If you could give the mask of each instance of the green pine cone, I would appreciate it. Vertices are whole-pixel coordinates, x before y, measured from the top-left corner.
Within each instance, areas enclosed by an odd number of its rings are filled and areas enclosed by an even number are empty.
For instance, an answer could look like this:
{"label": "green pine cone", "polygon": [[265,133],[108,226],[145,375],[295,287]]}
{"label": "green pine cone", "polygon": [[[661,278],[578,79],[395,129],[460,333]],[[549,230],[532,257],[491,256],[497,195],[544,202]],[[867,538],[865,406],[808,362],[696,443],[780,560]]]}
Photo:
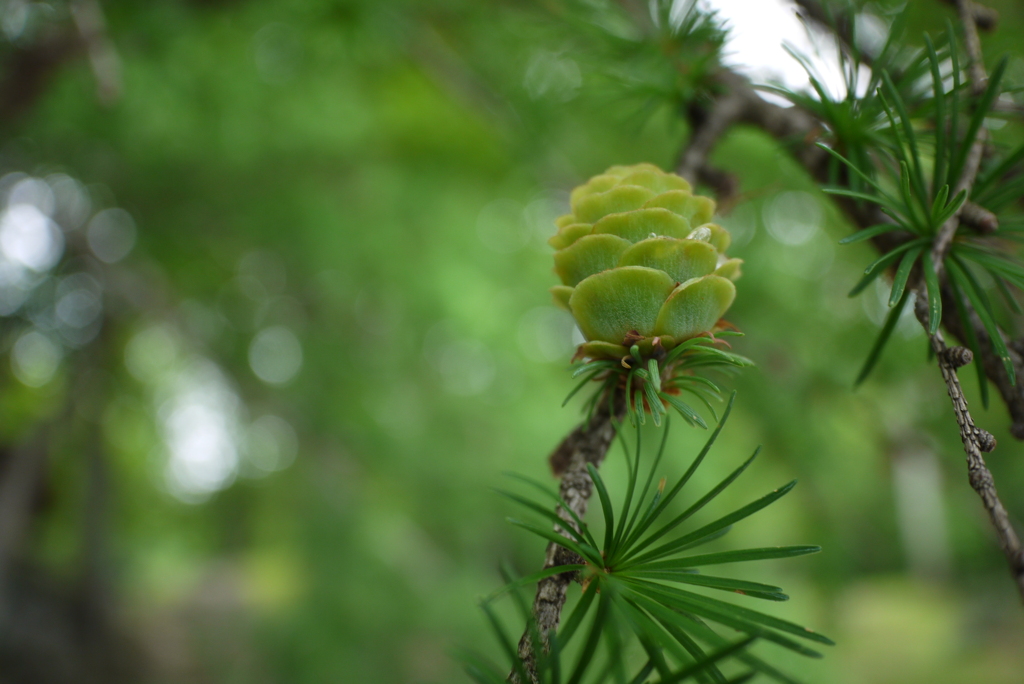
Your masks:
{"label": "green pine cone", "polygon": [[712,199],[692,194],[690,183],[677,175],[664,172],[649,163],[631,166],[614,166],[571,192],[572,214],[557,218],[558,233],[548,240],[555,249],[555,271],[564,284],[551,288],[556,304],[570,311],[587,341],[580,350],[587,357],[623,357],[633,343],[649,349],[655,337],[666,350],[685,340],[712,331],[735,298],[734,281],[740,276],[740,259],[728,259],[724,254],[730,243],[729,232],[710,221],[716,207]]}

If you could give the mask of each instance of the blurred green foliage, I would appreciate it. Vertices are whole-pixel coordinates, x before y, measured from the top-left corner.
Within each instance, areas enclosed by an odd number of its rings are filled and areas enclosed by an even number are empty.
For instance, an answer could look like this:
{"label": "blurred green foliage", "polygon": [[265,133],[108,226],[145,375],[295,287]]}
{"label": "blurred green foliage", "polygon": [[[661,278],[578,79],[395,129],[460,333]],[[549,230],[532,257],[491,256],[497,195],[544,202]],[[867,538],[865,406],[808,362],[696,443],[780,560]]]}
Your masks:
{"label": "blurred green foliage", "polygon": [[[569,387],[570,323],[549,301],[551,220],[566,210],[568,189],[613,163],[651,162],[670,169],[687,131],[666,94],[691,86],[624,58],[628,27],[593,23],[596,3],[330,0],[108,1],[103,7],[122,68],[123,93],[109,108],[97,103],[95,77],[84,59],[63,64],[28,111],[1,131],[0,170],[43,176],[60,171],[85,183],[95,208],[123,207],[138,227],[135,249],[111,275],[122,294],[104,299],[111,317],[98,342],[66,354],[53,379],[34,389],[17,380],[7,357],[28,323],[4,319],[0,333],[0,435],[8,446],[45,436],[49,448],[45,487],[20,558],[58,587],[77,587],[88,573],[92,453],[106,466],[102,565],[116,622],[152,664],[149,681],[284,682],[462,682],[452,647],[494,650],[475,601],[498,585],[501,560],[526,574],[539,566],[543,545],[502,522],[511,507],[490,492],[506,469],[547,479],[545,455],[577,421],[579,402],[557,409]],[[743,201],[723,217],[746,271],[729,319],[747,334],[733,346],[758,364],[740,374],[733,421],[694,483],[706,490],[760,443],[763,460],[723,497],[735,508],[782,480],[800,479],[795,492],[719,542],[718,548],[815,543],[825,552],[799,561],[770,561],[758,580],[785,586],[795,598],[775,612],[834,636],[839,645],[821,662],[771,655],[806,681],[863,683],[1019,682],[1024,619],[982,510],[966,482],[961,447],[940,376],[925,360],[925,338],[913,320],[902,321],[872,379],[853,392],[852,382],[885,313],[886,287],[847,299],[871,247],[835,245],[849,230],[838,212],[773,140],[741,127],[724,139],[713,161],[739,177]],[[292,426],[298,445],[294,463],[269,474],[241,463],[210,492],[184,498],[167,485],[166,389],[126,363],[135,342],[156,365],[181,357],[217,364],[221,391],[240,398],[240,425],[270,414]],[[1024,449],[1005,432],[1005,410],[997,403],[975,417],[1000,440],[988,461],[1014,518],[1024,520]],[[289,330],[301,344],[301,369],[286,383],[264,383],[250,362],[256,337],[270,328]],[[999,29],[986,44],[991,59],[1018,47],[1024,12],[1005,0]],[[678,423],[664,468],[678,477],[705,434]],[[948,8],[922,2],[910,26],[937,32]],[[616,494],[626,469],[615,455],[603,473]],[[656,84],[631,91],[629,65]],[[1021,85],[1024,63],[1016,53],[1007,74]],[[152,354],[168,338],[179,357]],[[978,407],[973,378],[964,381]]]}

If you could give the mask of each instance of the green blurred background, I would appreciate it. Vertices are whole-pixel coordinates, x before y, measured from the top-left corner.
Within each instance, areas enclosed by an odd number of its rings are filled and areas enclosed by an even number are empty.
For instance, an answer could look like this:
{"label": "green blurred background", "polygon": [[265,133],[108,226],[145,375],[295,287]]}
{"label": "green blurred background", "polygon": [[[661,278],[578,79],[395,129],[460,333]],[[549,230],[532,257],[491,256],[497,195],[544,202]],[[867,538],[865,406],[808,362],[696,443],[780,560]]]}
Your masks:
{"label": "green blurred background", "polygon": [[[578,419],[578,400],[561,410],[573,344],[571,319],[550,305],[552,218],[566,211],[568,189],[612,164],[649,161],[670,169],[688,133],[676,106],[687,75],[656,49],[630,51],[630,16],[600,2],[483,0],[170,0],[53,3],[1,1],[0,222],[0,513],[0,682],[465,682],[450,651],[462,645],[498,655],[476,601],[499,585],[502,560],[525,574],[540,566],[543,544],[503,522],[512,509],[491,492],[509,470],[549,480],[545,456]],[[854,392],[851,384],[884,315],[885,292],[846,298],[871,249],[835,245],[850,228],[773,140],[740,127],[721,142],[713,161],[739,178],[741,197],[722,211],[746,270],[730,318],[747,334],[734,348],[758,362],[738,378],[735,416],[695,486],[707,488],[762,443],[763,457],[707,516],[798,478],[794,493],[716,542],[722,548],[812,543],[825,547],[816,557],[769,562],[738,575],[783,586],[795,598],[769,609],[833,636],[838,643],[821,662],[761,649],[805,681],[837,683],[1020,683],[1024,674],[1024,615],[978,499],[966,482],[963,454],[940,376],[925,360],[925,338],[913,320],[903,321],[875,376]],[[977,421],[1000,439],[989,463],[1014,520],[1024,521],[1024,448],[1009,436],[1003,406],[981,411],[972,372],[964,378]],[[989,58],[1011,51],[1011,77],[1024,84],[1024,9],[1004,0],[999,31],[985,38]],[[938,2],[914,2],[910,35],[939,32],[952,9]],[[665,472],[679,473],[705,435],[676,424]],[[615,453],[606,467],[613,482],[625,471]]]}

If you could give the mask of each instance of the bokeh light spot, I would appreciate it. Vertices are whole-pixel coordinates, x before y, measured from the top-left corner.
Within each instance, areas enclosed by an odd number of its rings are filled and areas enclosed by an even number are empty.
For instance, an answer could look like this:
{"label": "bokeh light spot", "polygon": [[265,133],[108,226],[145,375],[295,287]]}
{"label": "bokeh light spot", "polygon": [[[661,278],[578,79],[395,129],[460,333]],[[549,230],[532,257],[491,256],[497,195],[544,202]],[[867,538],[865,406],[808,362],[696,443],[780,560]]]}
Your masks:
{"label": "bokeh light spot", "polygon": [[542,246],[546,253],[549,248],[545,241],[556,233],[557,228],[554,222],[556,218],[569,212],[569,199],[567,193],[546,193],[530,201],[523,211],[523,215],[527,224],[539,246]]}
{"label": "bokeh light spot", "polygon": [[18,310],[28,297],[30,290],[26,285],[26,273],[24,267],[0,257],[0,316],[9,316]]}
{"label": "bokeh light spot", "polygon": [[477,234],[482,243],[490,249],[500,253],[511,253],[521,250],[529,243],[531,235],[531,225],[527,223],[523,205],[515,200],[507,199],[499,199],[486,205],[480,212],[477,222]]}
{"label": "bokeh light spot", "polygon": [[44,180],[28,177],[19,181],[12,186],[7,198],[8,205],[25,204],[35,206],[39,211],[48,216],[52,216],[56,207],[56,198],[50,186]]}
{"label": "bokeh light spot", "polygon": [[729,231],[732,238],[730,250],[730,255],[750,242],[757,231],[758,215],[752,203],[748,202],[740,205],[728,214],[717,219],[719,223]]}
{"label": "bokeh light spot", "polygon": [[520,319],[517,331],[517,341],[522,352],[529,360],[542,363],[566,361],[571,357],[573,348],[573,334],[575,327],[571,314],[551,306],[542,306],[527,311]]}
{"label": "bokeh light spot", "polygon": [[804,244],[811,240],[818,231],[823,219],[823,212],[820,204],[815,197],[806,192],[792,191],[782,193],[765,203],[763,211],[764,223],[770,235],[780,243],[792,246]]}
{"label": "bokeh light spot", "polygon": [[284,291],[287,281],[286,268],[279,258],[270,252],[263,250],[254,250],[243,256],[239,261],[237,267],[237,277],[239,287],[244,294],[254,301],[261,302],[271,296],[280,294]]}
{"label": "bokeh light spot", "polygon": [[779,249],[779,253],[773,264],[780,272],[806,280],[820,280],[827,275],[833,264],[835,253],[835,247],[832,242],[824,232],[815,231],[809,241]]}
{"label": "bokeh light spot", "polygon": [[558,101],[565,102],[575,99],[582,84],[582,74],[576,61],[568,57],[546,50],[539,50],[532,57],[527,66],[524,77],[524,87],[531,99],[550,97]]}
{"label": "bokeh light spot", "polygon": [[64,247],[63,235],[58,227],[37,207],[31,204],[15,204],[9,206],[0,218],[0,249],[6,258],[38,272],[46,271],[53,267],[61,257]]}
{"label": "bokeh light spot", "polygon": [[302,346],[293,332],[285,326],[273,326],[260,331],[254,338],[249,349],[249,360],[251,368],[258,378],[269,384],[285,384],[300,371],[303,361]]}
{"label": "bokeh light spot", "polygon": [[53,174],[46,178],[56,200],[56,211],[53,215],[65,230],[75,230],[84,224],[91,213],[91,202],[88,194],[79,182],[66,174]]}
{"label": "bokeh light spot", "polygon": [[22,335],[15,343],[11,351],[11,362],[12,370],[16,378],[25,385],[32,387],[41,387],[47,384],[54,376],[58,368],[63,355],[62,348],[48,337],[39,331],[33,330]]}
{"label": "bokeh light spot", "polygon": [[64,278],[57,288],[56,315],[60,323],[73,328],[83,328],[94,322],[102,312],[101,288],[98,282],[90,275],[83,273],[77,273]]}
{"label": "bokeh light spot", "polygon": [[439,373],[445,390],[454,395],[461,396],[472,396],[480,394],[489,389],[494,382],[497,374],[497,368],[493,353],[483,342],[457,334],[449,321],[441,321],[433,326],[424,339],[424,353],[428,361]]}
{"label": "bokeh light spot", "polygon": [[87,237],[89,246],[98,259],[106,263],[112,264],[124,258],[133,248],[136,237],[136,229],[134,221],[128,212],[119,208],[110,208],[97,213],[89,223],[87,230]]}
{"label": "bokeh light spot", "polygon": [[169,491],[178,498],[189,503],[201,502],[214,492],[226,487],[234,480],[238,464],[239,413],[242,407],[240,398],[228,385],[217,365],[207,359],[201,358],[192,362],[177,375],[168,399],[161,405],[159,412],[162,422],[164,440],[169,453],[165,476]]}
{"label": "bokeh light spot", "polygon": [[134,335],[125,347],[125,364],[131,374],[140,381],[150,383],[157,382],[171,371],[179,353],[179,344],[177,335],[168,325],[155,324]]}
{"label": "bokeh light spot", "polygon": [[264,415],[254,421],[248,429],[246,436],[246,454],[248,462],[253,466],[257,474],[268,474],[288,467],[294,460],[298,452],[298,439],[294,429],[286,420],[274,415]]}

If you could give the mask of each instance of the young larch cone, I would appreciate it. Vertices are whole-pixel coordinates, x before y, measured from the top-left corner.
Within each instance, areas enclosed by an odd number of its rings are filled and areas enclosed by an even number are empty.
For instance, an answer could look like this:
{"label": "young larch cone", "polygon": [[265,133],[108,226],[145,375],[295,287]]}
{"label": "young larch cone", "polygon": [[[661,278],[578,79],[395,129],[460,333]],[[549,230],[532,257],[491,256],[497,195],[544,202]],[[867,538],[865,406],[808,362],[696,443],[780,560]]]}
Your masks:
{"label": "young larch cone", "polygon": [[634,343],[644,351],[650,350],[656,338],[665,350],[696,336],[714,331],[735,297],[734,281],[739,277],[741,260],[724,256],[732,238],[723,227],[709,222],[716,208],[713,199],[693,194],[689,182],[675,174],[665,173],[652,164],[613,167],[573,190],[571,197],[572,213],[555,220],[559,230],[549,241],[555,251],[555,271],[563,283],[551,289],[556,304],[570,311],[587,342],[579,349],[582,357],[623,357]]}

